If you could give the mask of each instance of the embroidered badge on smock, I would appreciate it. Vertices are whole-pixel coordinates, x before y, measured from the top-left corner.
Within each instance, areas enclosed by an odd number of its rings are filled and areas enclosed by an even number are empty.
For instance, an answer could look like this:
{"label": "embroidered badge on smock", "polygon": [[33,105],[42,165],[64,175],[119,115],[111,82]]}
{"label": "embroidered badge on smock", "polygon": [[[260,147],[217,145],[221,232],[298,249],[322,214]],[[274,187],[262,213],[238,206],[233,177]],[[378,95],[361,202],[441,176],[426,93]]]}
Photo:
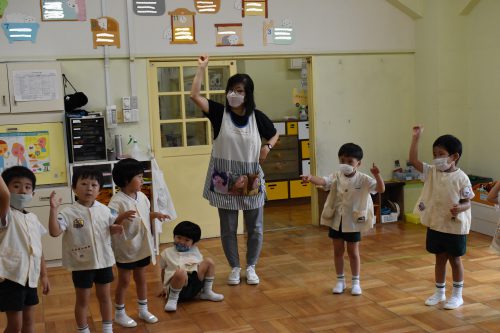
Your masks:
{"label": "embroidered badge on smock", "polygon": [[472,193],[473,193],[472,189],[470,187],[466,187],[462,189],[462,197],[467,199],[472,197]]}
{"label": "embroidered badge on smock", "polygon": [[82,228],[84,225],[84,220],[82,218],[78,218],[73,221],[73,227],[76,228]]}
{"label": "embroidered badge on smock", "polygon": [[425,210],[425,206],[423,202],[420,202],[418,206],[418,208],[420,211],[424,211]]}

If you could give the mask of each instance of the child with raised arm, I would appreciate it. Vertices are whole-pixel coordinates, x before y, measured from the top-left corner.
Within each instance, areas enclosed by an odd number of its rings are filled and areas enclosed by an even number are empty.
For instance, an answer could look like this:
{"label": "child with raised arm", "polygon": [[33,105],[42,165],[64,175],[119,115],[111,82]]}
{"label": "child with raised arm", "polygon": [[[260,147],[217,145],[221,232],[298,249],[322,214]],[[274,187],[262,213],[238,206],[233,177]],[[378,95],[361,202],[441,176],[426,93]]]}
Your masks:
{"label": "child with raised arm", "polygon": [[112,333],[112,303],[110,291],[110,284],[113,280],[112,267],[115,261],[111,245],[111,234],[120,233],[124,230],[119,223],[126,219],[135,216],[135,211],[129,211],[115,218],[108,207],[96,201],[103,182],[103,177],[100,171],[89,168],[79,168],[74,170],[72,178],[72,188],[78,200],[71,206],[64,208],[58,213],[58,208],[61,204],[62,198],[56,199],[55,192],[50,195],[49,231],[51,236],[56,237],[63,233],[62,246],[63,257],[62,262],[63,266],[71,272],[76,295],[75,316],[77,327],[79,333],[90,333],[87,321],[89,300],[92,286],[95,282],[96,292],[100,307],[103,333]]}
{"label": "child with raised arm", "polygon": [[165,305],[165,311],[169,312],[176,311],[178,301],[186,301],[198,297],[199,299],[208,300],[216,302],[224,299],[224,295],[215,293],[212,289],[215,276],[215,265],[212,259],[208,258],[204,259],[196,244],[201,239],[201,228],[196,224],[189,221],[184,221],[177,224],[173,231],[174,239],[174,246],[164,249],[161,254],[160,263],[162,269],[161,276],[163,287],[160,296],[168,295],[167,301]]}
{"label": "child with raised arm", "polygon": [[321,224],[329,226],[329,237],[333,239],[335,269],[337,274],[337,283],[331,291],[335,294],[343,293],[346,288],[344,269],[344,254],[346,245],[350,263],[352,278],[351,295],[362,295],[360,284],[360,266],[359,243],[361,239],[361,232],[372,228],[374,221],[373,203],[370,194],[375,192],[382,193],[386,190],[379,170],[375,165],[370,169],[375,179],[358,171],[363,157],[363,152],[361,147],[353,143],[346,143],[338,150],[339,165],[338,170],[327,177],[322,177],[307,175],[301,175],[303,182],[310,182],[330,191],[321,216]]}
{"label": "child with raised arm", "polygon": [[126,314],[125,307],[125,294],[130,282],[132,274],[136,285],[138,316],[148,323],[156,323],[159,319],[148,311],[147,298],[146,268],[151,262],[156,263],[153,235],[151,229],[151,221],[156,218],[162,220],[171,218],[167,215],[150,211],[150,201],[142,191],[144,169],[141,163],[134,159],[129,158],[118,161],[113,168],[112,173],[113,181],[121,189],[112,198],[108,205],[113,211],[120,213],[131,210],[136,212],[135,218],[123,222],[124,234],[113,236],[113,248],[116,259],[116,263],[118,270],[118,282],[115,293],[115,322],[125,327],[137,327],[137,322]]}
{"label": "child with raised arm", "polygon": [[[433,164],[428,164],[420,161],[418,155],[418,143],[423,130],[423,126],[415,126],[413,129],[412,140],[409,155],[409,160],[416,169],[423,174],[424,186],[420,197],[415,208],[415,212],[420,215],[421,223],[427,227],[426,248],[428,252],[435,254],[435,276],[436,288],[435,293],[426,300],[425,304],[430,306],[445,302],[444,309],[456,309],[463,304],[462,294],[464,271],[461,257],[466,253],[466,237],[470,230],[471,218],[470,201],[474,196],[468,176],[456,166],[462,154],[462,145],[459,139],[451,135],[444,135],[437,138],[433,144]],[[453,289],[451,298],[446,301],[445,289],[446,281],[446,265],[449,260],[453,277]]]}
{"label": "child with raised arm", "polygon": [[41,236],[47,232],[35,214],[28,212],[24,209],[32,198],[36,183],[36,178],[32,171],[22,166],[15,166],[4,170],[0,179],[0,311],[6,313],[7,323],[4,333],[16,333],[20,332],[35,333],[35,305],[39,303],[37,292],[38,281],[41,281],[43,294],[46,295],[50,289],[45,262],[43,258]]}

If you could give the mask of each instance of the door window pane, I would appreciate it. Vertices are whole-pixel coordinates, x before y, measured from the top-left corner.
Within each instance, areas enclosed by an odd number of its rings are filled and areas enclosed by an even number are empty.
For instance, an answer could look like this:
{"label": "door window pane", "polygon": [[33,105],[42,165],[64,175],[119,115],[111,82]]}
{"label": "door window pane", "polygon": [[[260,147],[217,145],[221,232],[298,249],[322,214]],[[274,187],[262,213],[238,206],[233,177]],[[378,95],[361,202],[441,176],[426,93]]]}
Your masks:
{"label": "door window pane", "polygon": [[179,67],[162,67],[157,69],[158,85],[158,92],[176,92],[180,91],[180,81],[179,74],[180,72]]}
{"label": "door window pane", "polygon": [[201,122],[190,122],[186,123],[187,139],[187,145],[190,146],[204,145],[208,145],[207,138],[207,121]]}
{"label": "door window pane", "polygon": [[159,104],[160,120],[170,120],[181,119],[181,98],[180,94],[175,96],[159,96]]}
{"label": "door window pane", "polygon": [[229,78],[229,66],[221,66],[219,67],[215,66],[213,67],[209,67],[208,69],[209,87],[210,90],[225,90],[226,85],[227,81]]}
{"label": "door window pane", "polygon": [[191,100],[190,95],[185,95],[184,98],[185,98],[186,118],[190,119],[197,118],[203,118],[203,111]]}
{"label": "door window pane", "polygon": [[210,93],[210,99],[221,104],[225,105],[226,101],[226,97],[225,93],[216,94],[212,93],[211,95]]}
{"label": "door window pane", "polygon": [[[197,67],[183,67],[184,90],[186,92],[190,92],[192,87],[192,85],[197,69]],[[205,75],[203,75],[203,77],[201,85],[201,89],[202,91],[206,89],[205,86]]]}
{"label": "door window pane", "polygon": [[162,147],[182,147],[182,123],[174,123],[172,124],[163,124],[160,126],[161,130],[161,137]]}

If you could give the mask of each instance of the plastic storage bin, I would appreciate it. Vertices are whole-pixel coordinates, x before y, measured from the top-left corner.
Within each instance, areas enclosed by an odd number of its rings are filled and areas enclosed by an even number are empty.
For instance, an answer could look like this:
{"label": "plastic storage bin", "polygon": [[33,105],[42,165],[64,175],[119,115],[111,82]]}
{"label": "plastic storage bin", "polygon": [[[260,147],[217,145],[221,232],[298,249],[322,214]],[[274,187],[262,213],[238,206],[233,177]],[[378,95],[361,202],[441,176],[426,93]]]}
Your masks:
{"label": "plastic storage bin", "polygon": [[419,215],[412,213],[405,213],[405,221],[411,223],[416,224],[420,224],[420,219]]}

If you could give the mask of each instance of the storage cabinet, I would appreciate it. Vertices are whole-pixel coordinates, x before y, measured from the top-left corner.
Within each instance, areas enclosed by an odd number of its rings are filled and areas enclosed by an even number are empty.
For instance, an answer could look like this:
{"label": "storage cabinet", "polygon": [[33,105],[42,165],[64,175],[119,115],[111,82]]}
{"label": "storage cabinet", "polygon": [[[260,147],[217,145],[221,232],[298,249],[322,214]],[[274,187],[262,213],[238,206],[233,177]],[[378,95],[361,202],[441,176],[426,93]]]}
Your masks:
{"label": "storage cabinet", "polygon": [[280,200],[294,198],[309,197],[311,192],[311,188],[309,184],[301,184],[300,174],[310,174],[309,131],[308,121],[285,121],[273,123],[280,134],[280,138],[268,155],[266,160],[262,166],[266,178],[267,200]]}
{"label": "storage cabinet", "polygon": [[[59,62],[16,62],[0,64],[0,113],[22,113],[52,111],[60,111],[64,110],[64,98],[61,69]],[[15,96],[15,90],[23,91],[25,95],[29,95],[33,100],[21,101],[20,98]],[[49,91],[53,93],[53,97],[44,97]]]}
{"label": "storage cabinet", "polygon": [[104,117],[86,117],[84,118],[67,118],[69,128],[68,132],[69,136],[69,150],[70,162],[77,162],[97,160],[107,160],[107,155],[105,137],[106,137],[105,132]]}

